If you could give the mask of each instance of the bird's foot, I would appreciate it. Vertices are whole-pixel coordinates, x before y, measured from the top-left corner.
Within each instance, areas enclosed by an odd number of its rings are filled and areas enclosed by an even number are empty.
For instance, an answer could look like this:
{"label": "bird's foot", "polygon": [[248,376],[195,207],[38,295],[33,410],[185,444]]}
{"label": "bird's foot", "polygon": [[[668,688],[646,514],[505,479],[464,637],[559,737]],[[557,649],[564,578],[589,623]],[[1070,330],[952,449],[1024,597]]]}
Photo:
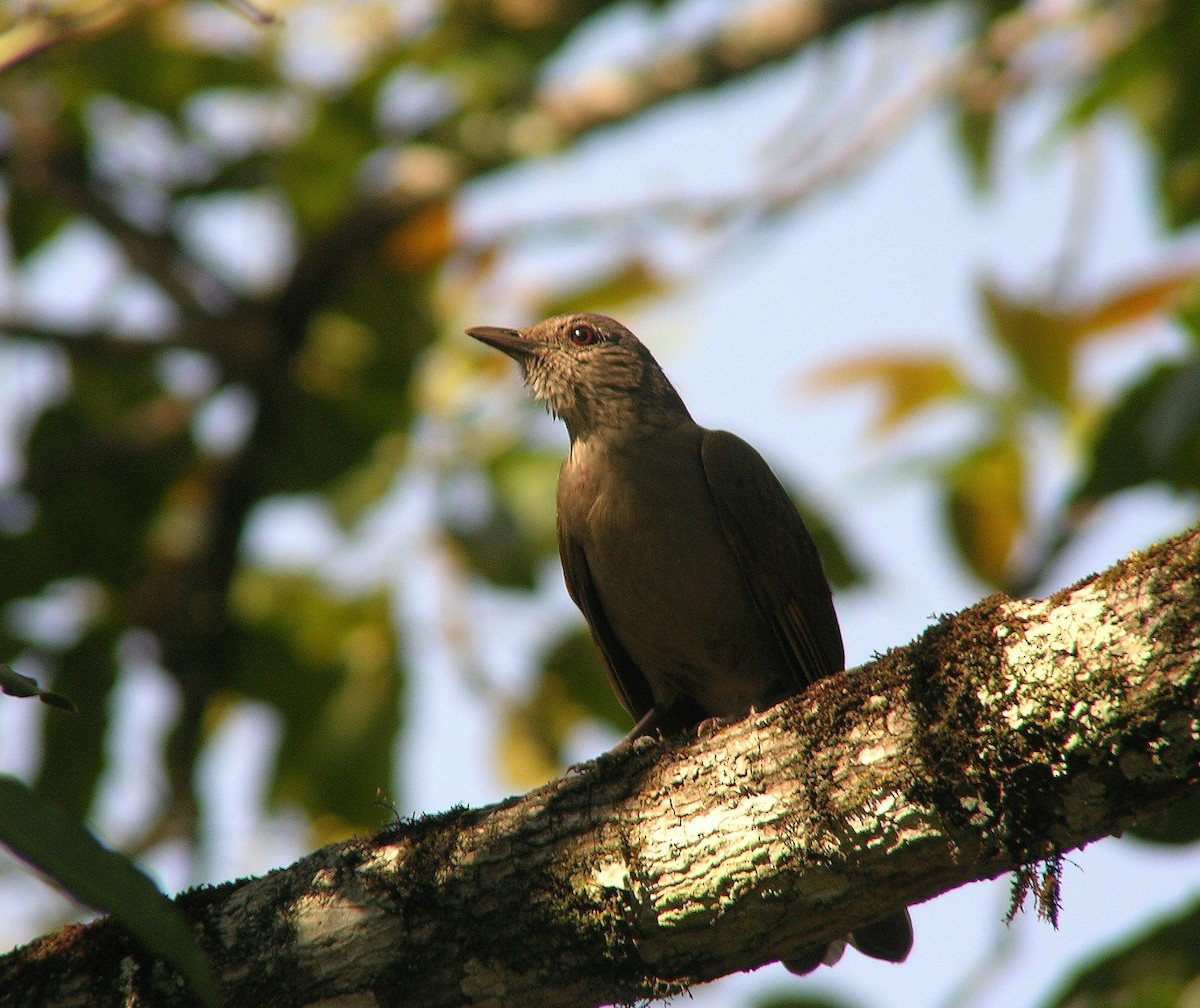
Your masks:
{"label": "bird's foot", "polygon": [[697,739],[706,739],[712,736],[720,729],[728,725],[735,723],[742,719],[739,717],[714,717],[706,718],[697,724],[695,729]]}

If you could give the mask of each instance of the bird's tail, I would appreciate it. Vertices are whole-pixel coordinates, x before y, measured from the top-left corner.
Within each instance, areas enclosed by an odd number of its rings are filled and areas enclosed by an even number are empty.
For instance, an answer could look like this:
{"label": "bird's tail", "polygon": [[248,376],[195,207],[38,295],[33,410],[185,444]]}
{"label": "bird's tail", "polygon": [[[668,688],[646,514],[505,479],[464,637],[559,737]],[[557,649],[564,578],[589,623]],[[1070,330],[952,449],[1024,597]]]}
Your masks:
{"label": "bird's tail", "polygon": [[824,948],[816,947],[802,951],[782,960],[784,965],[789,971],[798,975],[805,975],[823,964],[832,966],[838,962],[847,944],[870,957],[898,964],[906,959],[913,945],[913,931],[909,912],[905,910],[887,918],[858,929],[845,938],[834,941]]}
{"label": "bird's tail", "polygon": [[870,957],[894,963],[904,962],[911,950],[914,938],[911,920],[908,910],[899,913],[852,932],[849,943],[862,953]]}

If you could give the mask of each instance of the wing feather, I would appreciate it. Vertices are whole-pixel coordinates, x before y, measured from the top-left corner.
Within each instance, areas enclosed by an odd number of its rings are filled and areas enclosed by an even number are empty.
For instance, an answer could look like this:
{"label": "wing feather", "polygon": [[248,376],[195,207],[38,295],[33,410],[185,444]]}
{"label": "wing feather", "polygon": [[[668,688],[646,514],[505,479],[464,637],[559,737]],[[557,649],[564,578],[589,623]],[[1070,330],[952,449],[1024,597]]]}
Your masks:
{"label": "wing feather", "polygon": [[844,669],[844,649],[830,589],[815,545],[787,492],[756,449],[727,431],[706,431],[701,444],[702,463],[722,529],[765,623],[772,629],[793,672],[797,691],[818,679]]}
{"label": "wing feather", "polygon": [[625,650],[608,620],[594,583],[584,550],[574,538],[565,530],[560,516],[558,523],[559,552],[566,585],[570,596],[584,615],[594,639],[602,654],[610,685],[624,709],[639,723],[653,706],[653,697],[649,681]]}

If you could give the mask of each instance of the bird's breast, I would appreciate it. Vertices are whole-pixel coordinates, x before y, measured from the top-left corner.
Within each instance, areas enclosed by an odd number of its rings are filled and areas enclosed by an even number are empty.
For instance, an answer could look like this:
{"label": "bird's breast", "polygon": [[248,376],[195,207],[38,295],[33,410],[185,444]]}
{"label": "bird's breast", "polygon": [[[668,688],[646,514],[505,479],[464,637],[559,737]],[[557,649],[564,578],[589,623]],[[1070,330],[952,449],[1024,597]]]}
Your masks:
{"label": "bird's breast", "polygon": [[563,468],[559,484],[559,520],[585,553],[590,574],[610,626],[651,684],[657,700],[668,702],[681,695],[692,697],[711,715],[737,715],[775,695],[784,672],[773,638],[756,609],[736,559],[722,531],[701,464],[697,441],[623,453],[602,453],[577,443]]}

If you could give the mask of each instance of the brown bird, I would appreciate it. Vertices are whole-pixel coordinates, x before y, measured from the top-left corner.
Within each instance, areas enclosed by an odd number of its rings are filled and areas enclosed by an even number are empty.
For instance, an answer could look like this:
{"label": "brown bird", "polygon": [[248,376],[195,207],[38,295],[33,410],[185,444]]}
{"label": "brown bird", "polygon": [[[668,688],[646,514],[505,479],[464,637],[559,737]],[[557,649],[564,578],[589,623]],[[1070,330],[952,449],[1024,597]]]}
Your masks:
{"label": "brown bird", "polygon": [[[559,475],[557,499],[560,557],[569,593],[583,613],[603,655],[611,686],[636,723],[629,737],[697,725],[709,718],[735,718],[766,707],[845,667],[842,637],[817,549],[785,489],[756,450],[735,435],[698,426],[651,353],[625,326],[603,315],[587,313],[553,317],[526,329],[485,326],[468,329],[467,334],[515,358],[533,395],[566,423],[571,447]],[[905,960],[913,941],[907,911],[856,931],[848,940],[868,956],[895,962]],[[784,961],[788,968],[801,973],[837,959],[845,942],[835,942],[826,949],[806,950]]]}

